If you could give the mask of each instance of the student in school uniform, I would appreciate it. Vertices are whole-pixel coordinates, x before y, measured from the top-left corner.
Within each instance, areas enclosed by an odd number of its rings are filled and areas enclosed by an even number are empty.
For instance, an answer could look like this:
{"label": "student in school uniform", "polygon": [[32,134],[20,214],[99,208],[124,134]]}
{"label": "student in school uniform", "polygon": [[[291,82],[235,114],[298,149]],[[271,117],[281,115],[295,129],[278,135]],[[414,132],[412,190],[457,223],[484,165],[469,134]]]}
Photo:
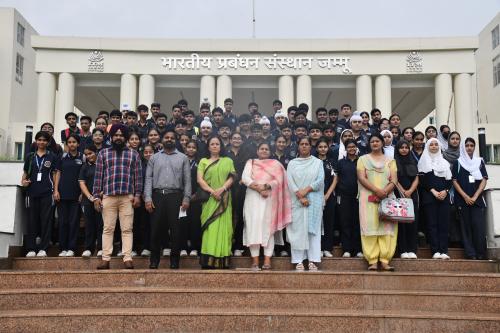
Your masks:
{"label": "student in school uniform", "polygon": [[[47,147],[51,139],[50,134],[41,130],[35,136],[36,150],[26,156],[23,168],[23,173],[21,181],[22,186],[26,188],[26,205],[29,215],[25,245],[27,252],[26,257],[32,257],[36,256],[43,257],[47,256],[46,252],[50,242],[52,221],[54,206],[53,194],[54,186],[53,178],[55,173],[55,167],[57,163],[57,155],[48,150]],[[41,242],[37,245],[35,240],[37,235],[39,229],[40,233]]]}
{"label": "student in school uniform", "polygon": [[67,151],[58,162],[56,168],[56,172],[54,184],[54,198],[57,203],[59,222],[59,244],[61,252],[59,254],[60,257],[74,257],[77,246],[77,239],[79,227],[80,208],[79,199],[81,192],[78,180],[79,174],[84,161],[84,157],[82,153],[78,151],[80,141],[80,137],[76,134],[70,134],[66,140]]}
{"label": "student in school uniform", "polygon": [[452,171],[453,184],[456,191],[455,196],[455,201],[460,219],[460,225],[466,258],[471,259],[486,259],[486,224],[485,215],[486,203],[483,196],[483,192],[486,186],[488,176],[484,162],[481,158],[473,156],[476,144],[474,139],[468,137],[460,146],[460,158],[453,164]]}
{"label": "student in school uniform", "polygon": [[81,204],[85,222],[85,249],[81,257],[88,258],[93,254],[96,249],[98,250],[97,255],[98,257],[102,256],[102,239],[103,223],[101,213],[96,211],[93,204],[94,198],[91,193],[93,186],[98,148],[94,145],[90,145],[84,148],[84,154],[86,161],[80,170],[80,173],[78,178],[82,195],[82,199]]}

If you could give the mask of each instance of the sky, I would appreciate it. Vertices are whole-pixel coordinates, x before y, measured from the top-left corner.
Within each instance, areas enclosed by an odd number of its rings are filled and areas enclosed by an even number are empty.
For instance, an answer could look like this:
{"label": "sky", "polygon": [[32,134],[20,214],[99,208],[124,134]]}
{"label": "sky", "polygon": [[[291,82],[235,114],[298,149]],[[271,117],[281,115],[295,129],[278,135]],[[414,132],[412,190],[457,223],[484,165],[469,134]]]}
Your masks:
{"label": "sky", "polygon": [[41,35],[68,36],[154,38],[253,38],[252,9],[255,2],[255,38],[342,38],[476,36],[500,10],[500,0],[292,0],[95,0],[0,0],[0,7],[15,7]]}

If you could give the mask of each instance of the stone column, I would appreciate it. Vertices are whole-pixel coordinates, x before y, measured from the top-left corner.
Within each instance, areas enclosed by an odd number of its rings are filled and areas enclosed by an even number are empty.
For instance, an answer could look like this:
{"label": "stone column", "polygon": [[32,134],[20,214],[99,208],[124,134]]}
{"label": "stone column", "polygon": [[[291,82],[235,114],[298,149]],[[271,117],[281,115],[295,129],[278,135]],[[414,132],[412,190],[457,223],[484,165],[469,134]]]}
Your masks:
{"label": "stone column", "polygon": [[372,83],[370,75],[361,75],[356,78],[356,110],[362,112],[360,111],[365,111],[370,113],[373,104],[372,101]]}
{"label": "stone column", "polygon": [[279,93],[279,99],[281,100],[282,104],[282,110],[287,113],[287,109],[291,106],[294,105],[294,86],[293,77],[288,75],[284,75],[284,76],[279,77],[278,85]]}
{"label": "stone column", "polygon": [[467,137],[472,137],[474,133],[474,112],[472,105],[472,79],[470,74],[466,73],[456,74],[454,78],[455,104],[455,130],[460,133],[463,141]]}
{"label": "stone column", "polygon": [[122,74],[121,78],[120,93],[120,107],[119,105],[120,110],[135,110],[137,105],[137,80],[135,75],[129,74]]}
{"label": "stone column", "polygon": [[144,74],[139,76],[139,90],[138,105],[143,104],[150,107],[153,102],[155,102],[155,80],[154,76],[148,74]]}
{"label": "stone column", "polygon": [[375,80],[375,104],[377,108],[381,110],[382,117],[389,118],[392,113],[392,108],[391,85],[391,80],[390,76],[386,75],[378,75]]}
{"label": "stone column", "polygon": [[34,130],[35,134],[38,131],[41,125],[46,122],[54,123],[55,113],[56,82],[56,76],[52,73],[44,72],[38,73],[38,85],[37,108],[36,121],[38,125]]}
{"label": "stone column", "polygon": [[217,100],[216,98],[217,106],[222,108],[224,108],[224,100],[227,98],[232,98],[232,80],[230,76],[226,75],[222,75],[218,77],[217,78],[217,83],[216,87],[217,95],[216,93]]}
{"label": "stone column", "polygon": [[309,107],[309,111],[306,119],[312,120],[313,109],[312,108],[312,81],[310,75],[300,75],[297,79],[297,106],[302,103],[306,103]]}
{"label": "stone column", "polygon": [[434,81],[435,85],[435,101],[436,119],[435,123],[438,129],[442,125],[447,124],[448,120],[448,116],[452,94],[452,78],[450,74],[444,73],[436,76]]}
{"label": "stone column", "polygon": [[200,86],[200,105],[206,99],[207,99],[213,109],[215,106],[215,78],[212,76],[203,76],[201,77]]}
{"label": "stone column", "polygon": [[60,73],[59,76],[58,81],[57,102],[57,106],[55,114],[55,127],[54,138],[58,143],[60,139],[60,131],[66,128],[66,122],[64,117],[66,113],[74,111],[75,82],[74,76],[70,73]]}

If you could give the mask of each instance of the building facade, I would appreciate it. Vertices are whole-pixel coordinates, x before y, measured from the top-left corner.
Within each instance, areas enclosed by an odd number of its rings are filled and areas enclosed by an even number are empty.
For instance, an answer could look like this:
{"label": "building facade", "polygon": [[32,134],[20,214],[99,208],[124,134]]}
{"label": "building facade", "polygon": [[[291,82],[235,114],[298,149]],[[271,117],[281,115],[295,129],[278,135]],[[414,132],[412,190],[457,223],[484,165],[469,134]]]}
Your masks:
{"label": "building facade", "polygon": [[272,115],[272,100],[280,98],[284,108],[306,102],[310,107],[309,117],[314,119],[314,110],[319,107],[338,108],[345,103],[351,104],[354,110],[368,111],[377,106],[387,118],[392,113],[400,113],[403,126],[422,126],[431,120],[435,125],[447,124],[464,135],[477,136],[477,127],[487,127],[488,143],[500,145],[500,130],[495,130],[500,123],[495,107],[500,97],[498,85],[492,86],[492,59],[497,58],[500,47],[492,48],[491,31],[498,25],[499,15],[477,37],[381,39],[285,40],[265,40],[127,39],[37,36],[31,37],[31,45],[36,56],[36,64],[32,70],[37,77],[29,81],[37,86],[26,100],[35,100],[34,106],[19,109],[7,108],[9,117],[27,118],[20,128],[12,126],[12,138],[24,134],[24,125],[31,124],[37,126],[46,121],[54,123],[57,133],[65,127],[64,114],[77,108],[83,114],[95,117],[100,110],[123,109],[134,110],[138,104],[162,103],[162,112],[170,114],[170,107],[182,98],[188,100],[190,109],[197,111],[201,101],[207,100],[214,106],[222,106],[224,98],[234,98],[234,109],[237,114],[245,113],[249,102],[258,102],[261,113]]}
{"label": "building facade", "polygon": [[0,8],[0,158],[22,158],[23,146],[26,125],[33,123],[36,115],[38,78],[35,68],[35,51],[31,46],[31,38],[38,33],[14,8]]}

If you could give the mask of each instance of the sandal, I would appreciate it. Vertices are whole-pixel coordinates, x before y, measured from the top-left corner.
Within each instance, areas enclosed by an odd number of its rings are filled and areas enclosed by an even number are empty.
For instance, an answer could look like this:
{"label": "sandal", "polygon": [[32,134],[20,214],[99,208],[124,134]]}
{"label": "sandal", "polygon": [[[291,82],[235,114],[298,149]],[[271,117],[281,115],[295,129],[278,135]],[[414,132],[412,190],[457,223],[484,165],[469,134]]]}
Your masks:
{"label": "sandal", "polygon": [[252,264],[251,266],[251,270],[254,271],[259,271],[261,270],[258,264]]}
{"label": "sandal", "polygon": [[378,269],[378,264],[376,263],[371,265],[368,267],[369,272],[370,271],[377,271]]}
{"label": "sandal", "polygon": [[265,264],[262,266],[262,270],[271,270],[272,268],[270,264]]}
{"label": "sandal", "polygon": [[318,271],[318,267],[312,262],[310,262],[308,266],[308,270],[311,271]]}
{"label": "sandal", "polygon": [[303,263],[298,263],[295,268],[296,271],[304,271],[305,269]]}
{"label": "sandal", "polygon": [[390,264],[385,263],[381,263],[381,266],[382,270],[387,271],[394,271],[394,267],[389,265]]}

